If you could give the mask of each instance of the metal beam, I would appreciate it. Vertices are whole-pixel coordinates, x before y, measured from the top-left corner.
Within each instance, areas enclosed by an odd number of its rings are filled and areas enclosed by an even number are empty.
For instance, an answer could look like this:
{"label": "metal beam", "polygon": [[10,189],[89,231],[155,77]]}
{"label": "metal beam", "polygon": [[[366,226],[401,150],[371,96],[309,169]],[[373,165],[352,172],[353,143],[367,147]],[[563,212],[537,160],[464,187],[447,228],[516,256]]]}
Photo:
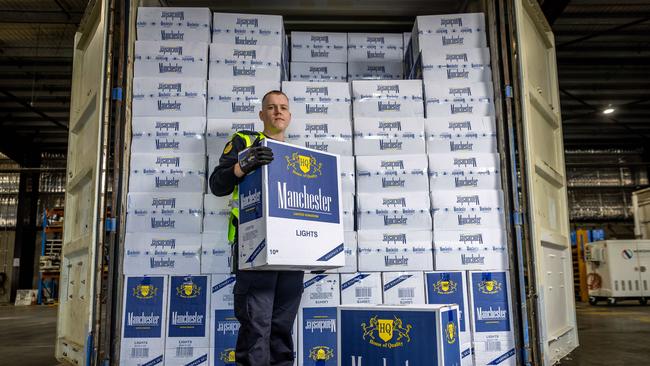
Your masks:
{"label": "metal beam", "polygon": [[44,118],[45,120],[49,121],[62,128],[66,130],[68,129],[68,126],[54,118],[41,111],[41,110],[34,107],[27,102],[17,97],[9,91],[3,90],[0,89],[0,94],[4,94],[6,96],[10,98],[16,103]]}
{"label": "metal beam", "polygon": [[605,30],[594,32],[590,34],[580,37],[571,41],[566,42],[556,45],[556,49],[561,49],[573,44],[577,43],[594,38],[599,36],[611,34],[611,33],[640,24],[650,20],[650,17],[645,17],[640,19],[614,27]]}

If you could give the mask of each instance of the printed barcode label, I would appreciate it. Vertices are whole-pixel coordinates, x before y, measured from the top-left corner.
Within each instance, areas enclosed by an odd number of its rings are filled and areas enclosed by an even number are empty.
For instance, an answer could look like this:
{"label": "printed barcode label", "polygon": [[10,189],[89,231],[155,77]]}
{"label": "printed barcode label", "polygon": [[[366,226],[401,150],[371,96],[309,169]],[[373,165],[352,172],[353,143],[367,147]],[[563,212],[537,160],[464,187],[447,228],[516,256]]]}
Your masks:
{"label": "printed barcode label", "polygon": [[132,348],[131,351],[131,358],[148,358],[149,356],[149,348],[143,348],[137,347],[139,348]]}
{"label": "printed barcode label", "polygon": [[317,300],[327,299],[332,298],[332,293],[330,292],[322,292],[320,293],[311,293],[310,295],[310,299]]}
{"label": "printed barcode label", "polygon": [[193,347],[177,347],[176,350],[176,356],[177,358],[192,357],[193,355]]}
{"label": "printed barcode label", "polygon": [[489,340],[487,341],[486,342],[486,346],[485,350],[486,352],[490,352],[501,351],[501,341]]}
{"label": "printed barcode label", "polygon": [[410,298],[414,297],[415,293],[415,292],[414,288],[399,288],[398,291],[398,297],[401,298]]}
{"label": "printed barcode label", "polygon": [[370,287],[357,287],[355,290],[355,296],[358,297],[372,297],[372,288]]}

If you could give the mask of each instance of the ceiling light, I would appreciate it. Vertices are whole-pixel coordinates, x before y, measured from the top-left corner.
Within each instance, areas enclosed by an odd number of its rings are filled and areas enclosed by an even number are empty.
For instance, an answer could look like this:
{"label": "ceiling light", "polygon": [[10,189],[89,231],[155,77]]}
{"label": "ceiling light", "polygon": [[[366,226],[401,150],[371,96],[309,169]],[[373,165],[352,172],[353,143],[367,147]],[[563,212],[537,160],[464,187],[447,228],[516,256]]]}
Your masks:
{"label": "ceiling light", "polygon": [[601,112],[604,114],[610,114],[614,112],[615,110],[615,108],[609,107],[605,109]]}

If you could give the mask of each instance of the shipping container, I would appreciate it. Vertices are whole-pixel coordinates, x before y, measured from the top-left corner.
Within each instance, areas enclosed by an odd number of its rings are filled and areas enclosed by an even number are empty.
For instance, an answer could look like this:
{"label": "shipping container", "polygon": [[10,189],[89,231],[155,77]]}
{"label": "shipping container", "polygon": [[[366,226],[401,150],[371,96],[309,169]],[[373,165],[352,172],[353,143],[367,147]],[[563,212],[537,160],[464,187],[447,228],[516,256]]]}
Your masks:
{"label": "shipping container", "polygon": [[66,192],[66,212],[56,347],[56,357],[63,363],[73,365],[119,365],[121,339],[124,325],[122,296],[127,285],[122,266],[125,250],[127,199],[130,170],[132,105],[137,13],[140,6],[185,6],[210,7],[212,11],[223,12],[281,15],[285,17],[284,29],[290,31],[355,32],[403,32],[412,30],[416,16],[478,12],[483,14],[488,43],[478,42],[475,47],[489,47],[492,75],[483,78],[493,84],[497,147],[499,152],[499,183],[503,190],[507,229],[510,307],[515,338],[516,364],[553,365],[579,345],[576,325],[562,128],[553,33],[536,0],[411,1],[404,4],[386,1],[324,2],[309,2],[297,6],[292,2],[214,2],[206,0],[182,1],[119,1],[97,0],[90,3],[75,37]]}

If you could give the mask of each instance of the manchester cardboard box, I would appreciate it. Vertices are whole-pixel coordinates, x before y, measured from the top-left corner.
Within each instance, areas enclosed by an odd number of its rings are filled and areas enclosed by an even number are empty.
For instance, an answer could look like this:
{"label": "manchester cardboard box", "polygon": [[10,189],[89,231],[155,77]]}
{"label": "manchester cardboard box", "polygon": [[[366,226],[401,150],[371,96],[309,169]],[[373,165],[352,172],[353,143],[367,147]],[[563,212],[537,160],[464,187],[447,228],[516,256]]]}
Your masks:
{"label": "manchester cardboard box", "polygon": [[335,274],[322,274],[314,275],[306,274],[304,280],[304,291],[302,297],[301,306],[298,313],[299,335],[298,349],[299,357],[298,363],[302,365],[337,366],[337,356],[337,308],[340,304],[339,275]]}
{"label": "manchester cardboard box", "polygon": [[200,193],[179,193],[172,195],[161,193],[128,193],[127,218],[126,226],[127,232],[163,232],[186,233],[200,233],[202,228],[203,214],[203,195]]}
{"label": "manchester cardboard box", "polygon": [[429,48],[433,48],[440,51],[451,48],[473,48],[486,47],[487,42],[486,38],[484,13],[466,13],[464,14],[452,14],[420,16],[417,17],[412,31],[411,44],[411,59],[416,60],[422,50]]}
{"label": "manchester cardboard box", "polygon": [[134,135],[132,140],[131,149],[132,153],[152,153],[156,154],[161,153],[177,153],[200,154],[205,154],[205,139],[204,134],[194,134],[190,135],[173,137],[153,137],[138,135]]}
{"label": "manchester cardboard box", "polygon": [[505,231],[492,229],[469,229],[464,231],[436,230],[434,233],[434,263],[435,269],[440,271],[449,270],[504,270],[509,268],[508,252],[507,245],[507,237]]}
{"label": "manchester cardboard box", "polygon": [[[348,41],[348,49],[366,48],[373,49],[398,49],[402,52],[403,44],[403,37],[401,33],[347,33]],[[400,55],[400,61],[402,58]]]}
{"label": "manchester cardboard box", "polygon": [[344,119],[351,120],[351,102],[349,86],[347,83],[331,82],[328,83],[318,82],[286,81],[282,83],[282,91],[288,96],[290,103],[290,108],[293,118],[300,119]]}
{"label": "manchester cardboard box", "polygon": [[291,62],[290,67],[291,81],[324,82],[343,82],[347,81],[347,68],[348,64],[344,62],[339,63],[323,62]]}
{"label": "manchester cardboard box", "polygon": [[338,156],[275,141],[265,138],[262,143],[273,150],[274,158],[273,162],[249,174],[239,186],[239,269],[327,269],[345,266],[342,214],[341,187]]}
{"label": "manchester cardboard box", "polygon": [[234,314],[234,298],[233,291],[236,280],[234,275],[227,274],[211,275],[210,308],[210,354],[209,361],[211,366],[228,366],[235,363],[235,348],[240,324],[237,320]]}
{"label": "manchester cardboard box", "polygon": [[354,120],[354,128],[355,154],[359,156],[366,155],[401,155],[426,154],[423,118],[402,118],[388,119],[366,118],[359,117]]}
{"label": "manchester cardboard box", "polygon": [[136,77],[133,80],[133,93],[132,108],[134,117],[146,117],[150,116],[155,117],[183,117],[206,116],[206,80],[202,78],[172,77],[158,78]]}
{"label": "manchester cardboard box", "polygon": [[195,117],[177,118],[161,116],[162,117],[136,117],[132,118],[131,128],[133,136],[152,137],[175,137],[191,135],[204,135],[206,127],[206,119],[202,117]]}
{"label": "manchester cardboard box", "polygon": [[395,271],[425,271],[433,269],[432,234],[430,230],[417,231],[404,229],[405,230],[359,230],[358,235],[358,256],[359,270],[364,272]]}
{"label": "manchester cardboard box", "polygon": [[491,74],[489,48],[444,49],[426,48],[422,50],[421,58],[422,78],[428,82],[444,80],[452,81],[456,80],[480,82],[491,80]]}
{"label": "manchester cardboard box", "polygon": [[382,272],[383,292],[383,303],[387,305],[412,305],[425,304],[425,294],[424,277],[422,272]]}
{"label": "manchester cardboard box", "polygon": [[438,80],[435,82],[430,82],[424,83],[426,102],[426,113],[428,117],[450,116],[463,115],[488,116],[494,115],[494,101],[493,97],[492,84],[488,82],[479,82],[475,83],[462,81],[444,81]]}
{"label": "manchester cardboard box", "polygon": [[353,193],[342,191],[342,213],[343,217],[342,219],[343,223],[344,231],[355,231],[355,224],[356,208],[355,210],[356,198]]}
{"label": "manchester cardboard box", "polygon": [[357,232],[353,231],[344,231],[344,242],[345,262],[345,266],[339,268],[327,270],[326,273],[355,273],[358,271],[357,258],[358,247],[357,238]]}
{"label": "manchester cardboard box", "polygon": [[223,232],[228,230],[229,220],[231,210],[230,203],[231,197],[230,195],[218,197],[210,193],[204,196],[204,209],[203,232]]}
{"label": "manchester cardboard box", "polygon": [[[263,131],[263,123],[257,116],[246,119],[210,118],[207,119],[206,140],[206,150],[208,155],[216,155],[217,160],[221,155],[227,142],[231,140],[235,132],[246,130],[247,131]],[[212,170],[208,170],[208,174],[211,174]]]}
{"label": "manchester cardboard box", "polygon": [[350,193],[354,195],[356,192],[355,186],[356,186],[355,156],[341,156],[340,159],[341,179],[342,183],[342,189],[343,193]]}
{"label": "manchester cardboard box", "polygon": [[423,154],[415,155],[363,156],[357,156],[356,160],[357,176],[357,188],[360,193],[376,193],[413,192],[428,191],[429,187],[427,173],[427,156]]}
{"label": "manchester cardboard box", "polygon": [[274,15],[245,14],[235,13],[220,13],[216,12],[213,14],[212,33],[212,42],[239,45],[262,46],[271,46],[282,47],[284,42],[284,32],[282,16]]}
{"label": "manchester cardboard box", "polygon": [[232,243],[228,242],[227,237],[227,231],[220,232],[205,232],[201,234],[201,259],[200,268],[202,274],[230,274],[232,271]]}
{"label": "manchester cardboard box", "polygon": [[207,74],[208,52],[208,44],[201,42],[159,41],[135,41],[134,64],[134,74],[138,77],[192,77],[205,78]]}
{"label": "manchester cardboard box", "polygon": [[120,365],[137,366],[164,364],[164,342],[166,330],[167,308],[166,300],[168,276],[124,276],[125,285],[123,299],[123,318],[120,351]]}
{"label": "manchester cardboard box", "polygon": [[[426,119],[425,125],[425,129],[427,145],[427,153],[455,153],[459,152],[480,153],[497,153],[497,146],[496,133],[493,122],[488,124],[492,119],[488,117],[483,117],[485,123],[480,123],[481,120],[476,121],[476,130],[471,130],[472,121],[450,121],[444,118]],[[466,127],[460,127],[462,122],[470,125],[465,124]],[[459,128],[453,128],[450,126],[459,126]]]}
{"label": "manchester cardboard box", "polygon": [[395,47],[373,48],[365,46],[356,46],[358,47],[348,48],[348,62],[397,62],[402,63],[403,55],[401,48]]}
{"label": "manchester cardboard box", "polygon": [[125,237],[125,246],[123,264],[123,272],[128,275],[181,274],[199,274],[201,257],[201,234],[171,233],[127,233]]}
{"label": "manchester cardboard box", "polygon": [[351,81],[354,80],[398,80],[403,79],[403,63],[400,61],[367,61],[363,62],[352,62],[348,63],[347,79]]}
{"label": "manchester cardboard box", "polygon": [[432,192],[431,198],[432,202],[434,225],[434,229],[451,230],[470,230],[478,228],[505,229],[505,217],[503,207],[503,191],[497,190],[453,191],[437,190]]}
{"label": "manchester cardboard box", "polygon": [[353,103],[354,117],[386,118],[405,117],[424,117],[422,80],[354,80],[352,84]]}
{"label": "manchester cardboard box", "polygon": [[496,133],[496,127],[494,117],[488,116],[457,116],[455,117],[452,116],[448,117],[430,117],[425,119],[424,122],[425,133],[427,136],[440,134],[443,133],[448,133],[452,134],[457,133],[467,133],[472,132],[494,134]]}
{"label": "manchester cardboard box", "polygon": [[219,80],[208,80],[208,99],[207,114],[208,118],[250,120],[255,120],[259,119],[259,113],[263,96],[268,92],[272,90],[279,90],[280,86],[280,81],[261,81],[249,80],[219,79]]}
{"label": "manchester cardboard box", "polygon": [[338,308],[339,352],[339,365],[460,365],[460,341],[458,335],[458,307],[454,305],[422,305],[388,306],[343,305]]}
{"label": "manchester cardboard box", "polygon": [[382,294],[381,273],[353,273],[351,274],[341,274],[341,304],[364,304],[369,305],[378,304],[382,304]]}
{"label": "manchester cardboard box", "polygon": [[393,229],[402,230],[406,229],[411,230],[430,230],[432,226],[429,197],[428,191],[421,191],[419,192],[388,192],[379,194],[377,193],[359,193],[357,196],[357,203],[358,225],[359,230],[388,230]]}
{"label": "manchester cardboard box", "polygon": [[306,32],[291,32],[291,61],[308,62],[318,61],[321,62],[347,62],[347,33]]}
{"label": "manchester cardboard box", "polygon": [[[465,271],[437,271],[435,272],[425,272],[426,304],[454,304],[459,306],[459,331],[461,344],[468,344],[471,349],[471,333],[469,307],[469,293]],[[461,351],[466,350],[463,346]]]}
{"label": "manchester cardboard box", "polygon": [[467,190],[486,189],[501,189],[500,159],[498,154],[494,153],[455,153],[453,154],[429,154],[428,158],[429,164],[429,186],[432,191],[439,190],[456,190],[463,189]]}
{"label": "manchester cardboard box", "polygon": [[138,7],[136,30],[138,40],[165,41],[206,42],[210,42],[211,12],[209,8],[181,7]]}
{"label": "manchester cardboard box", "polygon": [[250,81],[262,81],[266,80],[276,82],[280,81],[282,76],[282,48],[279,46],[262,46],[240,45],[217,43],[210,43],[209,79],[218,79],[231,78],[235,80]]}
{"label": "manchester cardboard box", "polygon": [[352,129],[352,123],[350,119],[301,119],[297,118],[292,120],[285,134],[286,138],[286,142],[296,145],[345,156],[353,156]]}

